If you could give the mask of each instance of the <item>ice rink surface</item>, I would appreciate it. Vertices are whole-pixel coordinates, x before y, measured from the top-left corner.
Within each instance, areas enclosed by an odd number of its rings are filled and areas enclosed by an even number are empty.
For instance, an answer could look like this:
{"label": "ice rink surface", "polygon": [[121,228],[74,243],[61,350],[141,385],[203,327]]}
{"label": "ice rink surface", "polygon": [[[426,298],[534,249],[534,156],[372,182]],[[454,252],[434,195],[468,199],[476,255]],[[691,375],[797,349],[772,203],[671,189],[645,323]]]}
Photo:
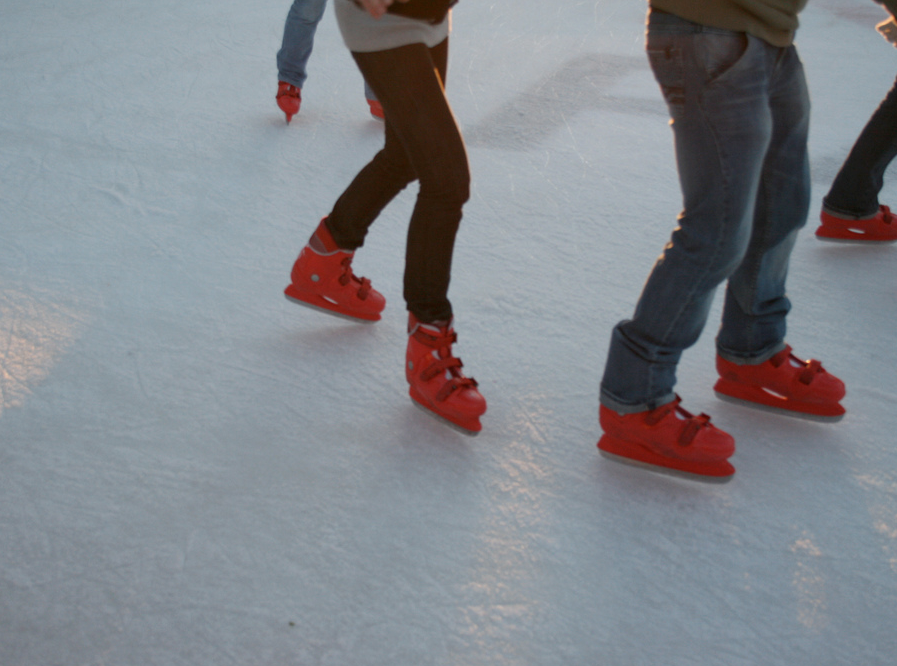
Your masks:
{"label": "ice rink surface", "polygon": [[[728,485],[699,484],[619,465],[598,456],[597,393],[611,326],[630,315],[645,277],[673,227],[681,204],[666,110],[643,53],[645,3],[628,0],[463,0],[456,9],[447,90],[468,144],[474,184],[456,246],[452,296],[461,357],[490,404],[481,436],[468,439],[412,407],[403,373],[406,316],[401,294],[404,235],[415,193],[410,187],[381,216],[353,264],[388,298],[383,321],[356,325],[290,304],[282,296],[292,262],[320,218],[382,141],[382,127],[367,114],[360,76],[342,43],[330,9],[319,29],[300,115],[288,127],[274,102],[277,51],[288,3],[28,0],[0,8],[0,666],[704,666],[889,666],[897,649],[897,247],[824,244],[813,237],[822,196],[861,128],[894,81],[897,52],[873,31],[884,11],[868,0],[810,0],[797,39],[812,93],[813,206],[791,263],[789,343],[847,381],[846,418],[831,426],[721,403],[712,393],[718,302],[703,336],[680,365],[678,390],[690,411],[708,413],[737,439],[736,476]],[[897,206],[897,177],[889,177],[881,201]]]}

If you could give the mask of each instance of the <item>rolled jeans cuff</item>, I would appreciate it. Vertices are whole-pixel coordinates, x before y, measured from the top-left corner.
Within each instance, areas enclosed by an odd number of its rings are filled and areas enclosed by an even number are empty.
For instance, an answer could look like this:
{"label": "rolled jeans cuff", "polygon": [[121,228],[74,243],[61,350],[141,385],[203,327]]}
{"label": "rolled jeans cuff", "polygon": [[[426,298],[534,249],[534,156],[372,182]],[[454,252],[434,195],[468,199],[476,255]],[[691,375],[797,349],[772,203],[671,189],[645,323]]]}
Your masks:
{"label": "rolled jeans cuff", "polygon": [[758,365],[764,363],[777,354],[786,348],[787,344],[783,341],[778,343],[774,346],[758,354],[753,354],[750,356],[728,352],[722,349],[717,348],[718,355],[725,360],[736,365]]}
{"label": "rolled jeans cuff", "polygon": [[599,399],[601,405],[618,413],[624,415],[648,411],[651,411],[676,400],[676,394],[672,392],[666,395],[648,402],[634,405],[621,402],[615,399],[602,390]]}
{"label": "rolled jeans cuff", "polygon": [[874,218],[879,213],[879,209],[877,206],[873,211],[866,213],[859,213],[831,205],[825,198],[823,201],[822,210],[827,213],[836,217],[849,220],[866,220]]}

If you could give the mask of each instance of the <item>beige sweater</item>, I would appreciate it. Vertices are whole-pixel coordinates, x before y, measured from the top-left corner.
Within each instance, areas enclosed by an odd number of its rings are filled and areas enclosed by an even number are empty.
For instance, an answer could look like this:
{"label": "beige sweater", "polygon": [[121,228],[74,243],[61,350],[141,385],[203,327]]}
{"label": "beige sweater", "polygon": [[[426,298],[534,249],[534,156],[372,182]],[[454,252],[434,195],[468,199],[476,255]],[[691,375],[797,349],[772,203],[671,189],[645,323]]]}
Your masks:
{"label": "beige sweater", "polygon": [[414,43],[422,43],[429,47],[435,46],[447,38],[450,28],[450,13],[442,23],[434,25],[427,22],[388,13],[379,19],[375,19],[366,11],[357,6],[350,0],[334,0],[334,7],[343,40],[351,52],[370,52],[390,49]]}

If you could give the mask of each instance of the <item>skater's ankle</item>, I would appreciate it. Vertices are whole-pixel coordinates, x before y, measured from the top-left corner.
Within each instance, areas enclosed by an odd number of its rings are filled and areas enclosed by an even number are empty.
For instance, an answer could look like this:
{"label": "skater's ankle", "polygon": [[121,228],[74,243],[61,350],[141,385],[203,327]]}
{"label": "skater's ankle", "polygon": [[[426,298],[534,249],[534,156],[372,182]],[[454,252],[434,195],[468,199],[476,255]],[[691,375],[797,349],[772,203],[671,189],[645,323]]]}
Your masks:
{"label": "skater's ankle", "polygon": [[321,220],[315,231],[310,238],[308,244],[314,251],[320,254],[330,254],[341,250],[347,252],[351,251],[342,248],[337,244],[326,224],[326,217]]}

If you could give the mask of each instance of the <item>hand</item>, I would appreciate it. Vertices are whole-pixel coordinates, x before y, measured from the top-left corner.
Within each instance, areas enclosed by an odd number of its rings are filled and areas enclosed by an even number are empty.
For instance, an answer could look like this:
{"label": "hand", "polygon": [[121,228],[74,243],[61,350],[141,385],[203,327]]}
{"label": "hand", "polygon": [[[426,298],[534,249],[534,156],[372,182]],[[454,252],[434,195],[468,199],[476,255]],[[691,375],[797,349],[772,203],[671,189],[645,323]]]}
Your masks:
{"label": "hand", "polygon": [[889,42],[893,45],[897,47],[897,24],[893,16],[877,25],[876,28],[881,35]]}
{"label": "hand", "polygon": [[395,1],[405,3],[409,0],[358,0],[362,7],[366,10],[375,18],[380,19],[386,12],[388,7]]}

